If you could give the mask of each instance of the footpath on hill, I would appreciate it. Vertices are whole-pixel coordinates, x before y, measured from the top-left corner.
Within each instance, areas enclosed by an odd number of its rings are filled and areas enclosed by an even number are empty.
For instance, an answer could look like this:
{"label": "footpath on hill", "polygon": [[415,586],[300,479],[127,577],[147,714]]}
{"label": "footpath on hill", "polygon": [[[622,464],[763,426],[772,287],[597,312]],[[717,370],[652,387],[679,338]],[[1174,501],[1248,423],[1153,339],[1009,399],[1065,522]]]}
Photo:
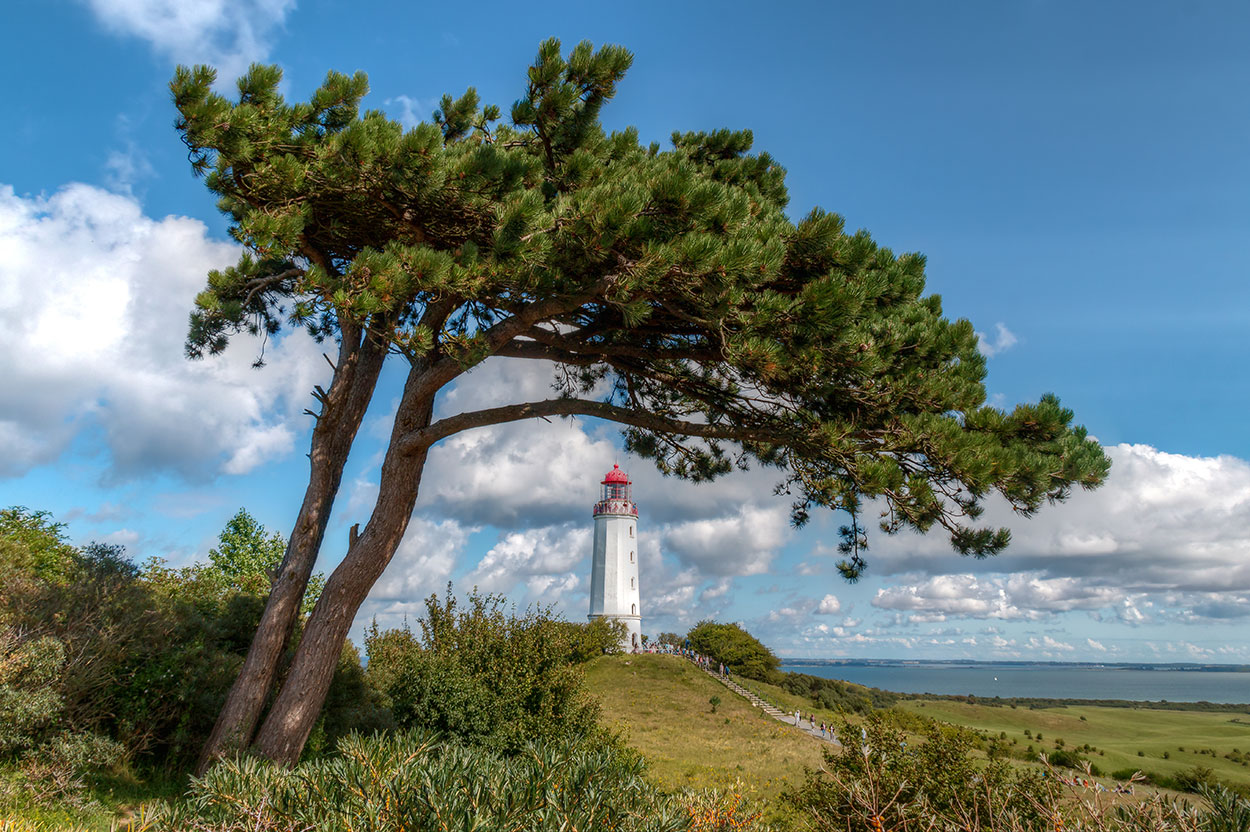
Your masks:
{"label": "footpath on hill", "polygon": [[765,713],[781,722],[796,728],[814,738],[840,747],[841,743],[837,739],[830,726],[827,734],[822,734],[819,728],[811,727],[810,723],[800,718],[797,725],[794,713],[788,713],[763,699],[751,691],[739,685],[731,679],[700,665],[692,659],[690,661],[698,666],[705,673],[739,696],[749,701],[752,706],[760,709]]}

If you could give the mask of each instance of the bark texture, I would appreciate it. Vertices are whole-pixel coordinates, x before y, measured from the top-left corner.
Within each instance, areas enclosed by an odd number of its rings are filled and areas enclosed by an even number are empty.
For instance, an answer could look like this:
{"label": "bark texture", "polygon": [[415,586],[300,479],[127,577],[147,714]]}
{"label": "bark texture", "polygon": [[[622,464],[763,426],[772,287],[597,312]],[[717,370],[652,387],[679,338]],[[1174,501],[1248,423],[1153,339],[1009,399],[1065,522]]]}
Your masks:
{"label": "bark texture", "polygon": [[201,774],[218,758],[240,753],[249,746],[275,681],[281,657],[297,623],[301,606],[354,439],[369,404],[386,355],[385,347],[374,342],[367,333],[345,329],[330,390],[319,396],[322,406],[311,440],[309,484],[282,563],[274,577],[268,601],[241,670],[230,691],[197,764],[197,774]]}
{"label": "bark texture", "polygon": [[[393,556],[402,539],[414,509],[429,445],[406,448],[393,439],[382,467],[379,499],[363,532],[353,540],[342,563],[334,570],[306,625],[291,666],[281,690],[255,739],[255,750],[264,757],[284,765],[295,765],[315,724],[329,688],[342,647],[359,608]],[[416,431],[430,424],[434,396],[421,395],[421,385],[411,379],[400,405],[394,429],[397,436]]]}

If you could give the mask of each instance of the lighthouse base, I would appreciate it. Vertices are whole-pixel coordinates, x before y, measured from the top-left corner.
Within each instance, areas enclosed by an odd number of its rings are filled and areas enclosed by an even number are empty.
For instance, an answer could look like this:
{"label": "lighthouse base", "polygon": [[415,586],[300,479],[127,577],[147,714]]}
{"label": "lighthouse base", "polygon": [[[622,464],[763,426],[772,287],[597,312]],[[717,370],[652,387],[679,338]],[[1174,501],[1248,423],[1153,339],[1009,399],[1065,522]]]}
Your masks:
{"label": "lighthouse base", "polygon": [[588,615],[588,620],[593,621],[598,618],[603,618],[622,622],[626,627],[626,632],[619,645],[623,653],[639,652],[643,649],[641,625],[641,616],[635,615],[615,615],[611,614],[595,615]]}

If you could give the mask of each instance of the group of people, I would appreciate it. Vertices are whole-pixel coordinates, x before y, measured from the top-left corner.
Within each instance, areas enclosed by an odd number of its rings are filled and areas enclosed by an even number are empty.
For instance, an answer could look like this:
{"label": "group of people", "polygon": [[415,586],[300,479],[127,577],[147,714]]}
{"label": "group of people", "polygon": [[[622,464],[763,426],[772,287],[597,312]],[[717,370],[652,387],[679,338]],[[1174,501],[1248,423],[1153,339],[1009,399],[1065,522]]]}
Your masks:
{"label": "group of people", "polygon": [[669,644],[649,643],[645,652],[680,656],[694,663],[702,669],[710,672],[715,668],[722,678],[729,678],[729,668],[722,663],[715,662],[710,658],[688,648]]}
{"label": "group of people", "polygon": [[[818,727],[814,715],[809,713],[807,717],[808,724],[807,727],[813,733],[819,732],[819,736],[823,739],[834,741],[834,733],[832,725],[822,721]],[[803,717],[800,710],[796,710],[794,716],[794,723],[796,727],[803,728]]]}

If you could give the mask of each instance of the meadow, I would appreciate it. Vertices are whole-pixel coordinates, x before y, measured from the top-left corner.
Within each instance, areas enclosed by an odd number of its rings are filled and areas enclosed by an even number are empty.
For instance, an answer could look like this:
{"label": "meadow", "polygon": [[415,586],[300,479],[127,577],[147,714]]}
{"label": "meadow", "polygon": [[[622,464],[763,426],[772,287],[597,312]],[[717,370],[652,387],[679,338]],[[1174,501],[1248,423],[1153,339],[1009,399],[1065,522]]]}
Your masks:
{"label": "meadow", "polygon": [[[601,702],[604,726],[617,732],[646,759],[650,776],[660,787],[673,789],[714,787],[740,790],[749,799],[775,807],[782,789],[802,782],[804,770],[821,765],[823,743],[764,714],[685,660],[673,656],[644,654],[628,656],[604,656],[593,660],[586,669],[587,685]],[[714,714],[708,701],[716,695],[721,701]]]}
{"label": "meadow", "polygon": [[905,700],[897,706],[912,712],[995,735],[1005,734],[1007,742],[1015,741],[1017,747],[1034,746],[1037,750],[1055,751],[1057,739],[1069,750],[1089,744],[1096,751],[1082,754],[1108,773],[1128,768],[1171,775],[1199,766],[1211,769],[1215,776],[1231,783],[1250,784],[1250,714],[1090,706],[1071,706],[1037,709],[936,700]]}

